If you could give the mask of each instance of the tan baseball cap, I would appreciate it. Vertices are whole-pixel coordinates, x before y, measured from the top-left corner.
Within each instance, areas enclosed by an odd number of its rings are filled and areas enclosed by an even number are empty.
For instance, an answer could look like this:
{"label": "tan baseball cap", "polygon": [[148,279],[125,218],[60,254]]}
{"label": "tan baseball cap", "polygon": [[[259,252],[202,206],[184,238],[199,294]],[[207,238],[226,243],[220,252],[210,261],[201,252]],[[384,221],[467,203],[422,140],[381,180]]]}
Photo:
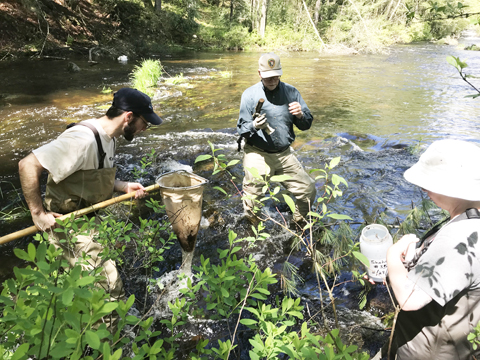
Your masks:
{"label": "tan baseball cap", "polygon": [[283,73],[279,56],[278,56],[273,53],[268,53],[261,56],[259,60],[259,68],[260,74],[262,78],[267,78],[277,76],[282,76]]}

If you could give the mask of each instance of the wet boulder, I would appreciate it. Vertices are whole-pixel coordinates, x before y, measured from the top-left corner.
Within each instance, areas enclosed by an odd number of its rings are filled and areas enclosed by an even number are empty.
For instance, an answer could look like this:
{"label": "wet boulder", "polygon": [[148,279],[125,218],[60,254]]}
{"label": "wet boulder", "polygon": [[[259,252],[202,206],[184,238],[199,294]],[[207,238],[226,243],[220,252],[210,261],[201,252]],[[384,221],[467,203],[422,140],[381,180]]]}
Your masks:
{"label": "wet boulder", "polygon": [[67,71],[73,73],[80,72],[81,70],[79,66],[72,62],[69,62],[67,66]]}

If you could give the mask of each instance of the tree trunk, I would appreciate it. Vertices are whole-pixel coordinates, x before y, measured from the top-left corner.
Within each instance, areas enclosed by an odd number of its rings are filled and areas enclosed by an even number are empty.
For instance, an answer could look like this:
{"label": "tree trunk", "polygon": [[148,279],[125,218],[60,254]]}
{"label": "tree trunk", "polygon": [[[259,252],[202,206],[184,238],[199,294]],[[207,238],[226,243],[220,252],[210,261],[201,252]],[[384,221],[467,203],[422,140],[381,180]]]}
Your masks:
{"label": "tree trunk", "polygon": [[234,5],[234,0],[230,0],[230,25],[232,22],[233,15]]}
{"label": "tree trunk", "polygon": [[314,21],[315,28],[318,25],[320,9],[321,7],[321,0],[317,0],[315,6],[314,17],[313,21]]}
{"label": "tree trunk", "polygon": [[391,21],[391,20],[395,14],[401,2],[401,0],[399,0],[396,6],[390,16],[388,20]]}
{"label": "tree trunk", "polygon": [[260,8],[261,7],[260,13],[259,26],[258,31],[261,37],[263,38],[265,34],[266,25],[267,19],[267,14],[268,0],[260,0],[261,2]]}
{"label": "tree trunk", "polygon": [[263,0],[252,0],[252,30],[257,30],[255,31],[259,32],[260,26],[260,11],[261,1],[265,1]]}
{"label": "tree trunk", "polygon": [[251,12],[250,16],[251,22],[251,28],[252,30],[255,29],[255,14],[254,10],[255,6],[255,1],[253,0],[251,0]]}
{"label": "tree trunk", "polygon": [[155,0],[155,8],[156,12],[161,12],[161,10],[162,0]]}

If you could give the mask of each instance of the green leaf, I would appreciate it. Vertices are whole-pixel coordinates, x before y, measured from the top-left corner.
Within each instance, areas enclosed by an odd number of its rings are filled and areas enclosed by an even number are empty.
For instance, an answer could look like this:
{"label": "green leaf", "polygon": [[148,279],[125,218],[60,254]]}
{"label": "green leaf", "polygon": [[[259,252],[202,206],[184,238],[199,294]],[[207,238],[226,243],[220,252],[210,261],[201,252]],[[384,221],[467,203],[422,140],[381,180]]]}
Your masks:
{"label": "green leaf", "polygon": [[257,354],[252,351],[249,351],[250,360],[259,360],[260,358]]}
{"label": "green leaf", "polygon": [[104,304],[101,309],[102,313],[110,313],[115,310],[118,306],[118,303],[114,302],[109,302]]}
{"label": "green leaf", "polygon": [[348,353],[351,353],[357,350],[358,347],[355,345],[350,345],[350,347],[349,345],[345,351]]}
{"label": "green leaf", "polygon": [[457,64],[456,58],[452,56],[447,56],[446,61],[453,66],[458,69]]}
{"label": "green leaf", "polygon": [[370,263],[367,257],[361,253],[356,251],[353,251],[352,253],[356,259],[357,258],[360,261],[367,267],[371,266],[370,265]]}
{"label": "green leaf", "polygon": [[300,319],[303,319],[303,314],[301,312],[297,311],[289,311],[288,314],[296,317]]}
{"label": "green leaf", "polygon": [[284,199],[287,204],[292,212],[293,214],[295,211],[295,205],[294,201],[289,195],[285,194],[283,194]]}
{"label": "green leaf", "polygon": [[149,355],[154,355],[161,351],[163,343],[163,341],[164,340],[160,339],[156,341],[151,348],[149,353],[151,354]]}
{"label": "green leaf", "polygon": [[56,343],[54,349],[50,350],[50,354],[51,358],[56,359],[65,358],[69,359],[71,354],[72,354],[72,346],[70,345],[66,342],[58,342],[60,343]]}
{"label": "green leaf", "polygon": [[15,302],[10,299],[9,297],[1,296],[0,297],[0,303],[2,303],[6,305],[7,306],[15,306]]}
{"label": "green leaf", "polygon": [[33,243],[29,243],[28,246],[28,253],[30,260],[30,261],[34,262],[35,261],[36,251],[35,245]]}
{"label": "green leaf", "polygon": [[221,259],[227,256],[229,251],[229,249],[222,250],[218,249],[216,250],[219,251],[219,258]]}
{"label": "green leaf", "polygon": [[132,294],[128,299],[126,303],[126,307],[129,309],[134,304],[135,300],[135,296]]}
{"label": "green leaf", "polygon": [[93,276],[86,276],[81,278],[76,281],[76,286],[84,286],[93,283],[95,281],[95,277]]}
{"label": "green leaf", "polygon": [[[290,344],[286,344],[281,346],[280,345],[280,349],[288,355],[291,359],[295,359],[295,351],[292,345]],[[298,356],[297,357],[298,359]]]}
{"label": "green leaf", "polygon": [[39,270],[44,272],[45,273],[49,272],[50,270],[50,266],[47,262],[43,261],[37,261],[37,263],[36,263]]}
{"label": "green leaf", "polygon": [[122,354],[122,350],[123,351],[121,348],[116,351],[115,352],[111,357],[111,360],[119,360],[121,358]]}
{"label": "green leaf", "polygon": [[330,161],[329,168],[332,169],[336,167],[340,161],[341,157],[338,157],[334,158]]}
{"label": "green leaf", "polygon": [[460,60],[459,57],[449,56],[447,58],[447,62],[456,67],[459,72],[461,72],[461,70],[467,67],[468,67],[468,65]]}
{"label": "green leaf", "polygon": [[230,244],[231,243],[236,239],[237,235],[234,231],[230,229],[229,232],[229,236],[228,234],[229,240]]}
{"label": "green leaf", "polygon": [[261,340],[259,341],[255,340],[256,338],[254,339],[249,339],[250,344],[255,348],[261,351],[263,351],[264,347],[265,347]]}
{"label": "green leaf", "polygon": [[217,305],[218,304],[214,302],[211,302],[207,303],[207,310],[211,310],[215,308]]}
{"label": "green leaf", "polygon": [[6,283],[8,287],[9,291],[15,294],[17,294],[17,290],[15,282],[12,278],[11,278],[7,280]]}
{"label": "green leaf", "polygon": [[11,360],[18,360],[25,356],[29,348],[29,344],[28,343],[24,343],[17,348],[15,352],[11,358]]}
{"label": "green leaf", "polygon": [[108,342],[104,342],[103,345],[103,351],[104,357],[107,353],[108,354],[108,358],[110,358],[111,350],[111,348]]}
{"label": "green leaf", "polygon": [[227,195],[227,192],[222,188],[218,186],[216,186],[212,188],[215,189],[221,192],[226,195]]}
{"label": "green leaf", "polygon": [[72,288],[68,288],[63,292],[62,297],[62,299],[63,305],[68,306],[70,306],[72,303],[74,292]]}
{"label": "green leaf", "polygon": [[241,247],[234,247],[231,252],[231,254],[235,254],[233,253],[237,252],[243,248]]}
{"label": "green leaf", "polygon": [[229,297],[229,295],[228,291],[224,288],[222,286],[221,291],[222,295],[227,298]]}
{"label": "green leaf", "polygon": [[255,320],[251,319],[242,319],[241,318],[240,323],[247,326],[256,324],[259,323]]}
{"label": "green leaf", "polygon": [[246,168],[246,169],[252,176],[253,177],[257,179],[262,179],[262,178],[259,173],[258,169],[257,169],[253,167],[251,168]]}
{"label": "green leaf", "polygon": [[338,220],[353,220],[348,215],[338,214],[327,214],[328,217]]}
{"label": "green leaf", "polygon": [[261,300],[265,300],[268,298],[263,295],[258,293],[254,293],[250,295],[251,297]]}
{"label": "green leaf", "polygon": [[275,182],[283,182],[287,180],[291,179],[291,176],[287,175],[275,175],[270,178],[270,181]]}
{"label": "green leaf", "polygon": [[367,302],[367,296],[365,295],[360,299],[359,304],[359,309],[362,310],[365,306]]}
{"label": "green leaf", "polygon": [[212,158],[212,155],[206,154],[202,155],[201,155],[196,158],[195,163],[207,160]]}
{"label": "green leaf", "polygon": [[85,333],[85,337],[88,345],[92,348],[96,350],[98,350],[100,346],[100,339],[98,335],[93,331],[91,330],[87,330]]}
{"label": "green leaf", "polygon": [[37,252],[36,256],[38,262],[39,261],[45,260],[46,252],[47,252],[47,248],[46,244],[40,244],[37,248]]}
{"label": "green leaf", "polygon": [[30,261],[30,258],[28,254],[23,250],[16,248],[13,249],[15,255],[21,260]]}
{"label": "green leaf", "polygon": [[257,287],[259,288],[256,288],[257,291],[266,295],[270,295],[270,293],[267,289],[261,288]]}
{"label": "green leaf", "polygon": [[80,333],[78,333],[78,332],[71,329],[65,329],[65,335],[70,338],[76,339],[80,337]]}
{"label": "green leaf", "polygon": [[231,160],[227,165],[227,167],[234,165],[235,165],[240,162],[240,160],[234,159],[235,160]]}

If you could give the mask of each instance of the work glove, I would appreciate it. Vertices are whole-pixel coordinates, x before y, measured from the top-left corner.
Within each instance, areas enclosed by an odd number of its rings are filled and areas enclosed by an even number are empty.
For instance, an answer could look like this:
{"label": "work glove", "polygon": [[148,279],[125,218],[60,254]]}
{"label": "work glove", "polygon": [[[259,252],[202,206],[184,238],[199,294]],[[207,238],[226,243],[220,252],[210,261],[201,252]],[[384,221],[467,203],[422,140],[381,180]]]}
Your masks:
{"label": "work glove", "polygon": [[253,125],[256,130],[264,129],[267,128],[268,125],[265,113],[260,115],[256,116],[254,120],[253,121]]}

